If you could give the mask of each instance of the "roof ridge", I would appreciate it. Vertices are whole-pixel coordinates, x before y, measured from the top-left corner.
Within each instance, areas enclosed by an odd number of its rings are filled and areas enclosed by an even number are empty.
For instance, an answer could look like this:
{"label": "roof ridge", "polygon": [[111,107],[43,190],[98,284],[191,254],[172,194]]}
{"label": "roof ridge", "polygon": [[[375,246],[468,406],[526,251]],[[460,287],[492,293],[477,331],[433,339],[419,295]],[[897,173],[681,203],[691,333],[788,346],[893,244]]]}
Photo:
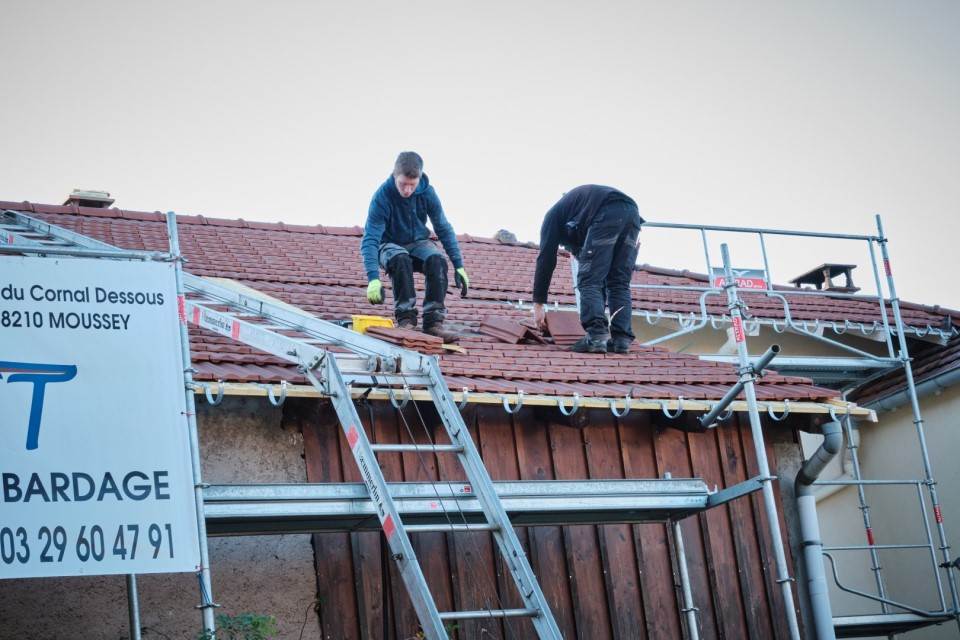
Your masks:
{"label": "roof ridge", "polygon": [[[249,221],[242,218],[220,218],[197,214],[177,214],[177,224],[252,229],[334,236],[347,236],[362,237],[363,227],[288,224],[283,222],[271,222]],[[112,207],[108,208],[84,207],[74,203],[67,205],[56,205],[30,202],[26,200],[18,202],[0,200],[0,209],[24,210],[33,213],[60,214],[81,216],[89,218],[118,219],[165,223],[165,214],[158,210],[150,212]],[[686,269],[678,270],[644,263],[635,266],[636,270],[657,275],[680,277],[709,282],[708,275]],[[925,312],[950,318],[953,325],[960,325],[960,311],[939,305],[932,305],[900,300],[901,307]],[[503,243],[494,238],[479,237],[469,234],[458,234],[458,239],[466,242],[535,250],[540,248],[533,242]],[[776,289],[788,293],[792,288],[785,285],[774,285]]]}
{"label": "roof ridge", "polygon": [[[363,228],[357,225],[351,226],[302,225],[282,222],[268,222],[231,218],[212,217],[201,214],[187,214],[177,213],[177,223],[236,228],[244,228],[324,235],[353,236],[359,237],[363,236]],[[107,208],[85,207],[72,203],[68,205],[54,205],[26,201],[0,201],[0,209],[7,209],[37,213],[74,215],[91,218],[124,219],[143,221],[165,222],[166,218],[164,213],[158,210],[150,212],[113,207]],[[530,242],[504,243],[492,238],[481,237],[469,234],[458,234],[457,239],[468,242],[537,249],[536,245]]]}

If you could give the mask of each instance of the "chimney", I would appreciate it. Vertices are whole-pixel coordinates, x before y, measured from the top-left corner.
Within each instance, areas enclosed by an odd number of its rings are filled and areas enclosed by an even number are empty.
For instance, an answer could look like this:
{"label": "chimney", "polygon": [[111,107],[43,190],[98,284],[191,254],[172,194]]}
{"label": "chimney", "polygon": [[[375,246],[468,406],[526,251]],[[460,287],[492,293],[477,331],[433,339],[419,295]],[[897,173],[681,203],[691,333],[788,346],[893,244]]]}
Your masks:
{"label": "chimney", "polygon": [[109,193],[104,191],[74,189],[63,205],[77,204],[79,206],[98,208],[108,208],[116,201],[111,198]]}
{"label": "chimney", "polygon": [[[789,281],[799,288],[803,285],[812,285],[804,288],[843,293],[855,293],[861,289],[853,284],[852,271],[857,265],[827,263],[819,266]],[[844,276],[843,284],[835,283],[832,279]]]}

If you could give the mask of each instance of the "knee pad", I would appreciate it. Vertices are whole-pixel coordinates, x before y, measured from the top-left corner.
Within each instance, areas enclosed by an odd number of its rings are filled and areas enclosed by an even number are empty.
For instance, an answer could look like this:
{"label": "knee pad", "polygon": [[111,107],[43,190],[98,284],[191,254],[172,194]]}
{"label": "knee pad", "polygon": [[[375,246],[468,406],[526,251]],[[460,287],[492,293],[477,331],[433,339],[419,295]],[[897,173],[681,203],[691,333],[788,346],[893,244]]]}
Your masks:
{"label": "knee pad", "polygon": [[408,273],[412,273],[412,260],[409,254],[405,253],[400,253],[389,260],[386,265],[386,269],[389,274]]}
{"label": "knee pad", "polygon": [[424,273],[445,273],[447,270],[447,262],[443,256],[438,254],[434,254],[427,258],[424,264]]}

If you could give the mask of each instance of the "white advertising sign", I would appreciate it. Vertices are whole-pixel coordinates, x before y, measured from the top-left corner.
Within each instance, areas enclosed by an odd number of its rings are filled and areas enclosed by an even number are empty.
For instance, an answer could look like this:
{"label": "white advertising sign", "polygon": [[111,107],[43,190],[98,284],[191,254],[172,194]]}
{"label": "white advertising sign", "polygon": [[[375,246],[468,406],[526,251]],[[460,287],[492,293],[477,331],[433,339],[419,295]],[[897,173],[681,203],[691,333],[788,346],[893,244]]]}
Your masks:
{"label": "white advertising sign", "polygon": [[1,257],[0,262],[0,578],[194,571],[199,563],[198,536],[185,404],[174,273],[172,264],[67,258]]}

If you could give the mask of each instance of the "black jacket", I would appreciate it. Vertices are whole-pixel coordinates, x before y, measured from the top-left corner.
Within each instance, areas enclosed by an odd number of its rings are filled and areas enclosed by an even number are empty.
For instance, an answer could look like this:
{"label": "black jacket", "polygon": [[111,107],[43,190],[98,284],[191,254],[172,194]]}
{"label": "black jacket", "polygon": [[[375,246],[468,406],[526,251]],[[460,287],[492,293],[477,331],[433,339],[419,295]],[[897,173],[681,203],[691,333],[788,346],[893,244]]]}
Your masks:
{"label": "black jacket", "polygon": [[568,192],[547,212],[541,228],[540,241],[540,252],[537,259],[533,291],[533,302],[545,304],[552,275],[555,268],[558,248],[562,245],[576,256],[582,247],[589,227],[601,207],[605,204],[620,200],[636,206],[635,202],[627,195],[612,187],[597,185],[584,185],[575,188]]}

